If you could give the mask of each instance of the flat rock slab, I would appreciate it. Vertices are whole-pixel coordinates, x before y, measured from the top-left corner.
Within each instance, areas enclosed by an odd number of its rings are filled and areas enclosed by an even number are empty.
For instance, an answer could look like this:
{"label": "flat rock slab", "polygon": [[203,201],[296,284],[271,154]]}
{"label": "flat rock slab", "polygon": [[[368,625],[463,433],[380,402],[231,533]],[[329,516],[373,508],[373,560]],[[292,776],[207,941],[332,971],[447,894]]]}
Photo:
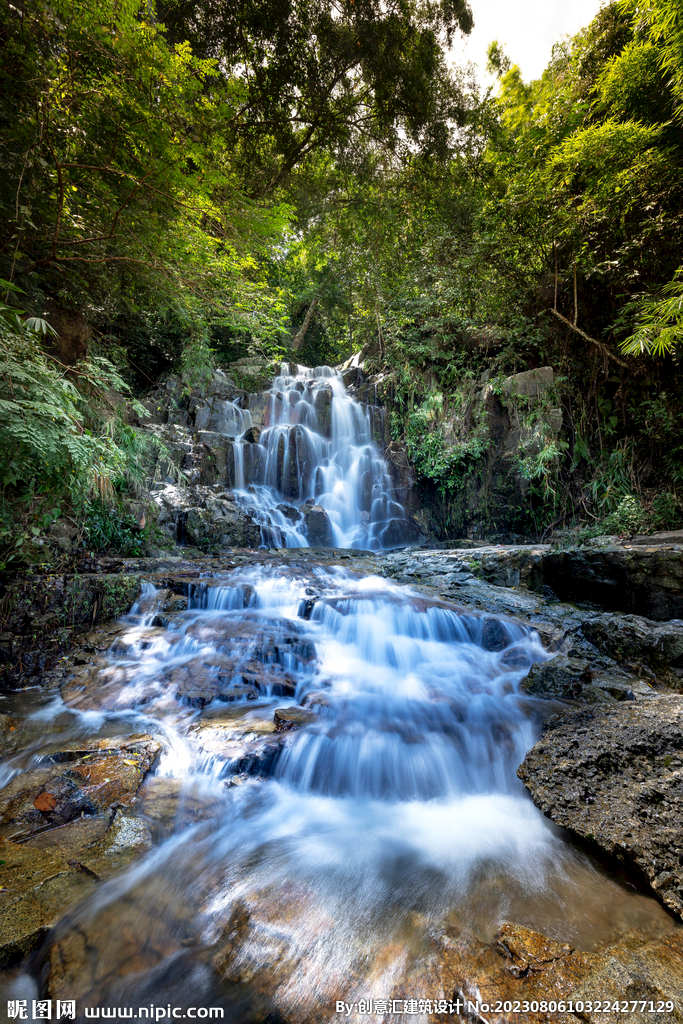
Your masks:
{"label": "flat rock slab", "polygon": [[146,774],[150,771],[161,749],[161,743],[146,735],[124,739],[116,738],[92,742],[89,750],[62,749],[45,756],[42,764],[15,777],[4,787],[0,795],[0,834],[9,839],[22,839],[49,826],[61,826],[85,814],[89,815],[104,812],[114,804],[129,804],[134,798]]}
{"label": "flat rock slab", "polygon": [[626,865],[636,868],[669,909],[683,917],[683,697],[673,694],[646,700],[594,706],[548,721],[542,738],[529,752],[517,773],[531,794],[534,801],[546,816]]}
{"label": "flat rock slab", "polygon": [[[493,943],[483,943],[452,928],[434,936],[432,951],[430,994],[438,993],[438,998],[486,1003],[488,1012],[463,1012],[461,1019],[470,1021],[515,1020],[518,1016],[496,1013],[496,1004],[519,1001],[533,1007],[519,1017],[530,1024],[577,1024],[581,1022],[614,1024],[626,1020],[635,1024],[671,1024],[683,1021],[683,931],[673,931],[660,939],[645,943],[635,934],[626,935],[618,942],[592,952],[582,952],[517,924],[503,924]],[[451,1015],[435,1012],[428,1015],[429,1024],[442,1024],[455,1018]],[[622,1012],[626,1000],[628,1004],[627,1012]],[[666,1009],[667,1001],[674,1009]]]}

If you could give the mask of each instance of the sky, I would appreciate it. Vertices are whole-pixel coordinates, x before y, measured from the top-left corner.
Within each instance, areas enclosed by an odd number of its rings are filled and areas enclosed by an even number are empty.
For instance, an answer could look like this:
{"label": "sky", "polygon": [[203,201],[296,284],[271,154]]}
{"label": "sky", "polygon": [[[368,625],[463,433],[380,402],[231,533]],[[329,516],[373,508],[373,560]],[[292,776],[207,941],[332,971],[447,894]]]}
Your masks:
{"label": "sky", "polygon": [[572,35],[591,21],[601,6],[601,0],[469,0],[474,16],[474,29],[468,38],[454,40],[452,51],[455,62],[472,61],[477,65],[479,81],[488,84],[491,80],[485,77],[486,53],[489,44],[494,38],[499,41],[512,61],[520,66],[523,79],[527,81],[539,77],[549,60],[553,44],[565,35]]}

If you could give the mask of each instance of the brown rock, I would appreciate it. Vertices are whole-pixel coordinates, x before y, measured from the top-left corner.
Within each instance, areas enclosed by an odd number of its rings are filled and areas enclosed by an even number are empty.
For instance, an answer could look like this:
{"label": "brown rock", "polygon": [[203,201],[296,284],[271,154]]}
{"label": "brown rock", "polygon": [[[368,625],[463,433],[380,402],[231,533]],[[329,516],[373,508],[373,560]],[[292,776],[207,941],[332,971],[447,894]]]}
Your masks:
{"label": "brown rock", "polygon": [[300,728],[313,723],[318,720],[318,716],[313,712],[302,707],[294,706],[293,707],[281,708],[275,710],[274,714],[275,732],[283,732]]}
{"label": "brown rock", "polygon": [[[147,735],[123,740],[112,739],[93,743],[90,750],[71,750],[67,748],[50,755],[48,766],[32,769],[12,779],[0,794],[0,824],[5,834],[28,835],[47,824],[62,825],[82,814],[95,814],[108,808],[115,802],[129,803],[135,795],[144,777],[152,766],[161,748],[159,743]],[[58,757],[57,764],[50,760]]]}

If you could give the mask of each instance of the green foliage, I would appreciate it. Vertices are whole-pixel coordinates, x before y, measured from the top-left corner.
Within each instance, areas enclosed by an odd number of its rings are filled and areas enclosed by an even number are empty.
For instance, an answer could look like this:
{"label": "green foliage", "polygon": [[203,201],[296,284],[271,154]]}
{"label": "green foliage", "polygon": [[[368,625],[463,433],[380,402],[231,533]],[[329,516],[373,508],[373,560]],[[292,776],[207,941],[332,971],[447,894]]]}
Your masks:
{"label": "green foliage", "polygon": [[634,305],[638,310],[636,321],[636,330],[619,344],[622,351],[631,355],[646,354],[658,356],[675,351],[683,340],[683,267],[679,267],[673,280],[662,288],[660,298],[646,297]]}
{"label": "green foliage", "polygon": [[520,467],[523,477],[536,485],[536,491],[543,501],[551,500],[554,507],[557,503],[558,495],[557,482],[561,461],[569,445],[566,441],[550,436],[546,436],[536,450],[522,456],[520,463]]}
{"label": "green foliage", "polygon": [[609,59],[597,84],[601,102],[617,116],[622,116],[627,119],[636,118],[655,124],[665,122],[671,114],[671,108],[667,104],[667,90],[661,66],[661,55],[658,47],[651,42],[633,39],[620,53]]}
{"label": "green foliage", "polygon": [[116,506],[107,504],[97,499],[83,501],[80,509],[81,519],[87,543],[87,550],[97,553],[113,550],[125,556],[138,557],[144,554],[147,537],[147,528],[141,529],[135,517]]}
{"label": "green foliage", "polygon": [[488,438],[480,431],[460,439],[446,441],[442,424],[443,398],[439,393],[427,397],[420,407],[409,412],[405,424],[405,441],[408,452],[420,477],[435,484],[440,494],[455,493],[462,485],[464,478],[474,471],[477,461],[483,457],[489,448]]}
{"label": "green foliage", "polygon": [[679,526],[683,517],[683,507],[680,499],[674,493],[664,491],[654,496],[652,503],[652,515],[654,528],[660,530],[674,530]]}
{"label": "green foliage", "polygon": [[634,485],[633,478],[633,453],[628,447],[622,446],[611,451],[607,456],[596,468],[586,487],[592,505],[602,514],[615,510],[623,500],[631,497]]}
{"label": "green foliage", "polygon": [[[113,365],[101,357],[94,357],[70,371],[44,352],[40,343],[40,326],[34,319],[22,320],[18,311],[0,303],[0,427],[5,441],[0,459],[0,485],[37,493],[65,491],[74,495],[95,490],[105,493],[112,485],[112,481],[125,473],[129,458],[117,441],[111,418],[113,410],[106,409],[107,395],[111,388],[129,396],[129,390]],[[99,415],[94,412],[97,402],[105,403]]]}
{"label": "green foliage", "polygon": [[109,546],[141,554],[140,537],[133,537],[130,519],[114,510],[116,491],[132,491],[144,481],[151,440],[120,419],[118,402],[112,402],[113,393],[138,412],[143,412],[114,366],[102,357],[94,356],[70,369],[44,351],[40,341],[50,328],[34,318],[22,319],[18,310],[0,303],[0,429],[5,440],[0,455],[0,482],[4,497],[2,520],[0,524],[0,556],[4,569],[32,559],[34,542],[43,546],[50,527],[62,514],[63,508],[75,508],[76,514],[90,523],[99,508],[99,528],[88,526],[95,546],[106,537]]}
{"label": "green foliage", "polygon": [[424,152],[445,152],[454,125],[462,122],[463,97],[448,70],[445,52],[456,30],[470,31],[473,17],[465,0],[413,0],[409,3],[387,5],[377,0],[356,0],[352,3],[331,5],[325,0],[293,0],[285,4],[272,0],[247,0],[239,4],[205,0],[186,5],[175,0],[159,0],[158,9],[172,43],[190,42],[194,52],[217,59],[227,82],[223,97],[223,130],[241,179],[249,181],[251,194],[264,194],[286,182],[296,167],[315,174],[318,153],[333,153],[338,160],[349,163],[367,143],[394,151],[409,147]]}
{"label": "green foliage", "polygon": [[4,25],[2,70],[3,173],[0,177],[0,209],[8,229],[0,247],[0,274],[22,286],[32,308],[84,310],[87,320],[98,327],[104,350],[112,346],[126,363],[128,332],[125,314],[179,325],[171,360],[178,361],[182,344],[206,333],[209,322],[270,338],[282,330],[283,298],[264,278],[264,255],[269,245],[280,240],[290,221],[291,207],[278,200],[258,204],[248,197],[230,165],[225,136],[225,100],[231,89],[214,58],[197,58],[186,40],[170,46],[148,0],[127,0],[113,8],[104,0],[86,0],[75,13],[72,0],[47,5],[41,0],[27,0],[21,16],[9,14]]}
{"label": "green foliage", "polygon": [[604,521],[602,525],[605,533],[626,534],[632,535],[641,532],[648,527],[648,517],[641,500],[637,496],[627,495],[620,500],[616,508]]}

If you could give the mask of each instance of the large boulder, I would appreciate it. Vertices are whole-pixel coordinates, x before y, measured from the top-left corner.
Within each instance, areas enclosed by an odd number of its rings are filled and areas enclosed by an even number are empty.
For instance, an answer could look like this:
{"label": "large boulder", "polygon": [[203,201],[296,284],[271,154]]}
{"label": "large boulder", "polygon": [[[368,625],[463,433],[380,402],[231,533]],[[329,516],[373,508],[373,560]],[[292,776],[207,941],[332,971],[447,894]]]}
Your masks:
{"label": "large boulder", "polygon": [[332,542],[332,531],[330,522],[326,511],[319,505],[305,505],[300,509],[303,511],[305,532],[311,546],[316,547],[322,547],[329,546]]}
{"label": "large boulder", "polygon": [[637,695],[648,696],[654,693],[648,683],[644,681],[609,675],[597,675],[588,661],[563,655],[558,655],[551,660],[533,664],[527,677],[521,684],[521,690],[530,695],[546,698],[573,699],[587,703],[609,703],[615,700],[635,700]]}
{"label": "large boulder", "polygon": [[566,551],[548,552],[543,555],[542,563],[543,581],[560,599],[585,604],[593,604],[610,611],[617,611],[639,615],[658,621],[683,618],[683,549],[678,545],[645,547],[641,545],[613,545],[606,548],[577,548]]}
{"label": "large boulder", "polygon": [[673,694],[645,700],[592,707],[547,721],[542,738],[529,752],[517,773],[544,814],[594,847],[640,873],[664,903],[679,916],[683,914],[683,697]]}
{"label": "large boulder", "polygon": [[585,639],[617,662],[637,672],[644,665],[649,666],[660,680],[676,684],[683,675],[683,620],[674,620],[660,624],[638,616],[604,613],[589,617],[582,617],[580,629]]}
{"label": "large boulder", "polygon": [[183,488],[170,483],[152,493],[152,497],[159,510],[157,522],[175,542],[192,544],[205,548],[213,546],[255,548],[261,545],[261,533],[259,525],[241,508],[232,494],[228,492],[217,492],[207,487],[196,486]]}

